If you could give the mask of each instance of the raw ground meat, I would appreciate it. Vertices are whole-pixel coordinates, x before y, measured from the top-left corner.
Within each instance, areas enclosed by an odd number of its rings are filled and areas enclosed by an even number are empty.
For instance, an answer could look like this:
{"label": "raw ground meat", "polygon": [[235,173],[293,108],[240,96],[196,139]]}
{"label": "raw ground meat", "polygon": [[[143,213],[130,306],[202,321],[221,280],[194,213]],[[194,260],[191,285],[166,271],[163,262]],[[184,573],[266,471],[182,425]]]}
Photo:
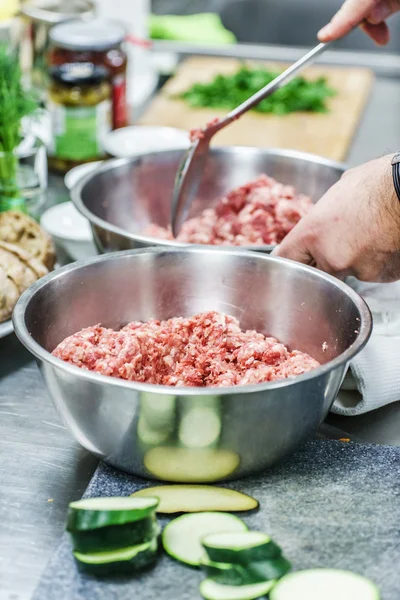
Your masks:
{"label": "raw ground meat", "polygon": [[[192,129],[189,133],[189,138],[192,143],[198,140],[204,139],[204,128],[194,128],[196,129]],[[210,121],[206,124],[206,128],[217,124],[220,120],[217,116]]]}
{"label": "raw ground meat", "polygon": [[72,364],[101,374],[138,382],[174,386],[220,386],[246,385],[294,377],[318,367],[319,363],[308,355],[299,351],[290,351],[273,337],[267,337],[255,331],[242,331],[236,318],[213,311],[199,314],[190,318],[173,318],[167,321],[132,322],[119,331],[104,328],[99,325],[89,327],[67,338],[57,346],[53,353],[57,357]]}
{"label": "raw ground meat", "polygon": [[[218,202],[215,208],[206,209],[199,216],[189,219],[183,224],[177,240],[182,242],[198,244],[223,245],[260,245],[280,243],[296,224],[313,206],[312,200],[307,196],[297,193],[293,187],[284,185],[265,175],[261,175],[257,179],[231,191]],[[171,230],[151,223],[143,232],[146,236],[174,240]]]}

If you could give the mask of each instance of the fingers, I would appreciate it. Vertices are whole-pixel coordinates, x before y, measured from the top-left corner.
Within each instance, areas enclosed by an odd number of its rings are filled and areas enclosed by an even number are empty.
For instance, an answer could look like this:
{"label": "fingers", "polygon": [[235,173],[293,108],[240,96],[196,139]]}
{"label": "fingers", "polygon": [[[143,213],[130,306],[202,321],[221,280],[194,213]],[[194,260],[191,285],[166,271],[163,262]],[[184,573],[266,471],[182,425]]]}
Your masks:
{"label": "fingers", "polygon": [[361,27],[373,40],[377,45],[382,46],[386,45],[390,39],[390,35],[389,30],[387,26],[384,22],[377,24],[373,24],[368,22]]}
{"label": "fingers", "polygon": [[373,8],[370,13],[367,17],[367,20],[372,24],[379,24],[383,22],[395,11],[390,2],[385,0],[382,0],[376,4]]}
{"label": "fingers", "polygon": [[327,42],[339,39],[347,34],[364,19],[366,19],[377,4],[376,0],[346,0],[342,6],[332,19],[331,22],[319,31],[318,37],[321,42]]}
{"label": "fingers", "polygon": [[272,253],[272,255],[293,260],[308,265],[316,265],[315,261],[307,245],[303,236],[295,230],[300,226],[297,226],[290,232],[280,244],[276,247]]}

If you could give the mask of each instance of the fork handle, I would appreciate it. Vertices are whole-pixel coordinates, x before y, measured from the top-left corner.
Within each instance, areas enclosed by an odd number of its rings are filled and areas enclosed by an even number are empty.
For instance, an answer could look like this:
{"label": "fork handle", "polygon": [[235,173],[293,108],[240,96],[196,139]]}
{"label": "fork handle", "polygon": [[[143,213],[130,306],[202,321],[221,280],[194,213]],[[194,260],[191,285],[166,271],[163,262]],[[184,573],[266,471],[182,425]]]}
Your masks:
{"label": "fork handle", "polygon": [[222,120],[223,126],[236,119],[263,100],[292,79],[308,65],[313,63],[319,55],[323,53],[330,44],[330,42],[326,43],[321,43],[314,48],[295,63],[278,76],[272,81],[232,111]]}

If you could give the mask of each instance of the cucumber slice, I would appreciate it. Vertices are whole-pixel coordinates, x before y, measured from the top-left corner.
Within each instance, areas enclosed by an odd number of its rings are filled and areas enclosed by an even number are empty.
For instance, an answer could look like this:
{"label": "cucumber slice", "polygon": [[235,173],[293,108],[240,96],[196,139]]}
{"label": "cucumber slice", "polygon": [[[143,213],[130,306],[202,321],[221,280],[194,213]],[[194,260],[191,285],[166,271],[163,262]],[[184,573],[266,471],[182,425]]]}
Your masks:
{"label": "cucumber slice", "polygon": [[[205,600],[255,600],[268,594],[276,583],[275,581],[270,581],[251,585],[237,586],[230,586],[217,583],[210,579],[205,579],[200,585],[200,592]],[[296,600],[302,599],[304,597],[298,596]]]}
{"label": "cucumber slice", "polygon": [[296,572],[286,576],[280,580],[272,592],[270,598],[272,600],[298,600],[304,598],[308,600],[380,600],[380,595],[379,590],[373,582],[366,578],[348,571],[332,569],[314,569]]}
{"label": "cucumber slice", "polygon": [[93,530],[74,531],[70,533],[72,539],[74,550],[81,553],[95,553],[116,550],[148,542],[159,535],[160,528],[155,519],[155,515],[132,523],[128,523],[120,525],[114,525]]}
{"label": "cucumber slice", "polygon": [[170,514],[182,512],[186,513],[215,511],[222,512],[237,512],[253,510],[259,506],[258,501],[247,495],[237,491],[226,488],[209,486],[183,484],[181,485],[168,485],[144,488],[132,494],[132,497],[158,497],[160,502],[157,508],[157,513]]}
{"label": "cucumber slice", "polygon": [[168,524],[165,528],[162,535],[162,542],[165,550],[171,557],[179,561],[192,566],[199,566],[204,554],[204,550],[201,544],[201,538],[211,532],[220,531],[234,531],[238,532],[247,530],[245,523],[235,516],[226,513],[210,512],[203,513],[184,515],[175,519]]}
{"label": "cucumber slice", "polygon": [[158,546],[156,538],[150,542],[111,552],[101,552],[90,554],[85,554],[74,551],[74,556],[77,562],[78,568],[83,571],[92,575],[102,576],[115,574],[130,573],[146,569],[153,565],[156,559]]}
{"label": "cucumber slice", "polygon": [[218,563],[203,559],[201,564],[207,576],[220,584],[237,586],[261,583],[267,581],[280,579],[290,570],[291,566],[290,562],[285,558],[281,556],[280,557],[268,560],[248,563],[244,565],[238,564]]}
{"label": "cucumber slice", "polygon": [[238,467],[240,462],[239,456],[234,452],[228,450],[181,448],[164,446],[160,446],[151,449],[144,455],[144,464],[149,473],[162,480],[180,483],[208,483],[220,480],[234,473]]}
{"label": "cucumber slice", "polygon": [[91,498],[70,503],[67,524],[67,530],[71,532],[89,530],[115,525],[120,525],[133,522],[154,515],[159,502],[157,498],[108,497],[107,497]]}
{"label": "cucumber slice", "polygon": [[261,561],[279,557],[281,554],[281,548],[271,540],[271,538],[263,533],[254,531],[247,531],[243,532],[214,533],[204,537],[202,543],[211,561],[224,563],[243,564],[256,561]]}

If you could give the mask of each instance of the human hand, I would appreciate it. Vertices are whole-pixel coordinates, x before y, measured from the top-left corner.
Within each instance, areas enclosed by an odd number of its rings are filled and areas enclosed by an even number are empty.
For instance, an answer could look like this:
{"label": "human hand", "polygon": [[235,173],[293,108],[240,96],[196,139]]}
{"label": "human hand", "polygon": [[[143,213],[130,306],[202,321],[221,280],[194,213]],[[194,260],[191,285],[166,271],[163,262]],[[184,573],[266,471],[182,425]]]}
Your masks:
{"label": "human hand", "polygon": [[347,171],[342,177],[301,220],[274,251],[273,255],[291,259],[315,266],[320,269],[341,278],[351,275],[362,281],[375,282],[388,282],[400,279],[400,203],[394,188],[391,169],[392,155],[383,157]]}
{"label": "human hand", "polygon": [[388,17],[400,10],[400,0],[345,0],[345,2],[329,23],[319,31],[318,38],[322,42],[334,41],[346,35],[356,26],[364,20],[366,22],[360,27],[379,45],[384,45],[388,43],[390,37],[389,30],[385,22]]}

